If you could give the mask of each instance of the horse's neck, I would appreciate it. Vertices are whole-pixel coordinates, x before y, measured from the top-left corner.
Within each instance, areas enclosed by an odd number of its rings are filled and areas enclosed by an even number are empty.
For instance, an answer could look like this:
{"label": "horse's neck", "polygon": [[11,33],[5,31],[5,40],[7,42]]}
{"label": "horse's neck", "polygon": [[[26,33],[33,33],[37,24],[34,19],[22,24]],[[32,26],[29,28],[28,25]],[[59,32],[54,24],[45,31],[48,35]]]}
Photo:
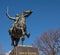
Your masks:
{"label": "horse's neck", "polygon": [[26,18],[21,16],[19,20],[20,21],[25,22],[26,20]]}

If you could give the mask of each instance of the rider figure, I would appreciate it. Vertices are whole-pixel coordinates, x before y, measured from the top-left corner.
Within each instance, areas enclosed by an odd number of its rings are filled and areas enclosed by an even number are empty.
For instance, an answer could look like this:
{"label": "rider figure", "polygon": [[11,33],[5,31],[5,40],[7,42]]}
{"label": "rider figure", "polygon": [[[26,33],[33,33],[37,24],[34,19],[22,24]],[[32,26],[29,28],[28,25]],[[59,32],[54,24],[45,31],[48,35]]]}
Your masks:
{"label": "rider figure", "polygon": [[[15,17],[11,17],[8,13],[8,11],[6,14],[9,19],[14,20],[14,23],[9,30],[9,34],[11,34],[15,24],[17,23],[20,18],[20,23],[19,21],[20,25],[20,28],[18,27],[16,28],[20,29],[21,27],[21,29],[23,33],[24,36],[24,34],[28,37],[31,35],[29,34],[24,32],[23,27],[24,24],[26,27],[25,20],[24,14],[23,12],[21,16],[20,17],[17,13]],[[21,19],[22,19],[22,20],[21,21]]]}
{"label": "rider figure", "polygon": [[14,23],[9,30],[9,33],[11,33],[15,24],[16,24],[18,19],[19,19],[19,15],[17,13],[15,17],[11,17],[8,13],[6,13],[7,17],[12,20],[14,20]]}

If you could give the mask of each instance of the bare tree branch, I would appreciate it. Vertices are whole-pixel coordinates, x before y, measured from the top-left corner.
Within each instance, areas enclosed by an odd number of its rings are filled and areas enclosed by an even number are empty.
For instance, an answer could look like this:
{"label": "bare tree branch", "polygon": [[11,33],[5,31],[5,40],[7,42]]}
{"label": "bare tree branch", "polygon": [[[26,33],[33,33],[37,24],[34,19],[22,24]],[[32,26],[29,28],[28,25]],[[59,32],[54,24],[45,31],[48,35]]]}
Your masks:
{"label": "bare tree branch", "polygon": [[59,30],[49,31],[50,32],[45,32],[39,37],[34,41],[33,45],[36,47],[38,47],[41,52],[43,52],[43,55],[57,55],[58,51],[59,53],[60,47],[60,28]]}

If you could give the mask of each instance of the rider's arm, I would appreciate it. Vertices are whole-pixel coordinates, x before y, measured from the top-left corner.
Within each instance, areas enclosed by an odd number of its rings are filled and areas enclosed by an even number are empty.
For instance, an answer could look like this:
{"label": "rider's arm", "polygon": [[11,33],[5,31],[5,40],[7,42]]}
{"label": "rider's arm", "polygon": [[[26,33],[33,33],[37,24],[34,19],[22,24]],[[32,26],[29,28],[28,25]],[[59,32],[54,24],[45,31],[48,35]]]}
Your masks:
{"label": "rider's arm", "polygon": [[14,20],[15,20],[15,18],[10,16],[7,12],[6,15],[9,19]]}

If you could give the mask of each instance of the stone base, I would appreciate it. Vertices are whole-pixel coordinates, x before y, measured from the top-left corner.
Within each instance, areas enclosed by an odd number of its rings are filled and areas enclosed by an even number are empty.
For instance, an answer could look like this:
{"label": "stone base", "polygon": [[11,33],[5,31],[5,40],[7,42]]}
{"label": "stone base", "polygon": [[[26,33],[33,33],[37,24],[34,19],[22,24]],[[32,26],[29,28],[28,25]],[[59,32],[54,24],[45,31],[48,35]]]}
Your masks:
{"label": "stone base", "polygon": [[31,46],[18,46],[16,47],[11,51],[9,55],[39,55],[38,48],[35,48]]}

